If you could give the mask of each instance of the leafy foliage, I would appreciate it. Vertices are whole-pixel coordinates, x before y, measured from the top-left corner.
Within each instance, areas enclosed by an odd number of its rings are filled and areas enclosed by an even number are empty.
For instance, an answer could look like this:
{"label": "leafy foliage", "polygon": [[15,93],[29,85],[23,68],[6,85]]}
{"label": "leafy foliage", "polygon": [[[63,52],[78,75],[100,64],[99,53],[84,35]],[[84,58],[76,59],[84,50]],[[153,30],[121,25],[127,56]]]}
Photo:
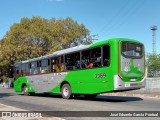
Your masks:
{"label": "leafy foliage", "polygon": [[82,44],[88,44],[92,43],[92,37],[89,36],[90,32],[83,24],[79,24],[71,18],[69,17],[65,19],[60,19],[56,20],[55,18],[50,19],[50,20],[39,17],[32,17],[31,19],[27,18],[22,18],[20,22],[21,23],[15,23],[11,26],[9,31],[7,32],[5,36],[0,42],[0,69],[1,75],[11,76],[13,73],[13,64],[16,62],[41,56],[49,54],[54,52],[54,51],[79,45]]}
{"label": "leafy foliage", "polygon": [[148,59],[147,63],[149,76],[157,76],[158,74],[159,71],[160,73],[160,54],[151,54],[148,56]]}

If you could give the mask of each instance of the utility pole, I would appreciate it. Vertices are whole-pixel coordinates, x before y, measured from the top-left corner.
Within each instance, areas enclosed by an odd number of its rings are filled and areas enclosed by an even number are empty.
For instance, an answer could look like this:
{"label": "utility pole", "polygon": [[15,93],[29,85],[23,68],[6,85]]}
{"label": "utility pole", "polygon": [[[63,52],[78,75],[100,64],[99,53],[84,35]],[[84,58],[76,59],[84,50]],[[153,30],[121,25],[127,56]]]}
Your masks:
{"label": "utility pole", "polygon": [[156,30],[158,29],[157,26],[152,26],[151,25],[150,30],[152,30],[152,48],[153,46],[152,50],[154,50],[152,52],[156,54]]}

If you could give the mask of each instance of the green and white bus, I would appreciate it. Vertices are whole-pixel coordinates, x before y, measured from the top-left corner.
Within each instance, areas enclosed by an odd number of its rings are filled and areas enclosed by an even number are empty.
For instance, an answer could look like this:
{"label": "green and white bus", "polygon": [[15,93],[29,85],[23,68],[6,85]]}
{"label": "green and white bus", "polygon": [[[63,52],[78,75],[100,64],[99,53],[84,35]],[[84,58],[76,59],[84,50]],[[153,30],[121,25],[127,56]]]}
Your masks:
{"label": "green and white bus", "polygon": [[109,92],[132,90],[139,89],[144,87],[145,77],[145,55],[144,46],[140,41],[124,38],[114,38],[112,39],[106,40],[88,45],[83,45],[54,52],[53,54],[19,62],[14,64],[15,69],[14,78],[15,78],[14,85],[14,90],[17,92],[24,92],[24,95],[29,95],[37,93],[60,93],[63,98],[67,99],[73,96],[82,95],[89,97],[95,97],[97,94]]}

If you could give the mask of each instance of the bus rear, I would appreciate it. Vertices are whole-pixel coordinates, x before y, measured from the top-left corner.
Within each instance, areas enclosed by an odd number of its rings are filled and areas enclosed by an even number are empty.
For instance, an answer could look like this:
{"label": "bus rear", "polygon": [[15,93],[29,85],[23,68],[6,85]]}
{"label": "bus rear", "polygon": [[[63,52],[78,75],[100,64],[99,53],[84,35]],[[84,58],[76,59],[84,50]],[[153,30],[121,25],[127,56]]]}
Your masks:
{"label": "bus rear", "polygon": [[144,48],[143,44],[136,41],[118,41],[118,50],[119,54],[118,59],[118,75],[114,75],[114,90],[127,90],[143,88],[145,84],[145,55]]}

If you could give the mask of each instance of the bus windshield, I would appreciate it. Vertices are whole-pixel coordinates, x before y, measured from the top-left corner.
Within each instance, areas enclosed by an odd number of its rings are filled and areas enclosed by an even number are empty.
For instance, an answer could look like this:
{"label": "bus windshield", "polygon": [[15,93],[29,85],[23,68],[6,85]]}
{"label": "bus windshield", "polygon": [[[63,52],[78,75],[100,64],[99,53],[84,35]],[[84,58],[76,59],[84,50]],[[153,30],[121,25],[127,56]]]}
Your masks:
{"label": "bus windshield", "polygon": [[143,54],[142,49],[142,45],[140,44],[128,42],[122,42],[122,55],[129,58],[138,58],[142,57],[142,52]]}

